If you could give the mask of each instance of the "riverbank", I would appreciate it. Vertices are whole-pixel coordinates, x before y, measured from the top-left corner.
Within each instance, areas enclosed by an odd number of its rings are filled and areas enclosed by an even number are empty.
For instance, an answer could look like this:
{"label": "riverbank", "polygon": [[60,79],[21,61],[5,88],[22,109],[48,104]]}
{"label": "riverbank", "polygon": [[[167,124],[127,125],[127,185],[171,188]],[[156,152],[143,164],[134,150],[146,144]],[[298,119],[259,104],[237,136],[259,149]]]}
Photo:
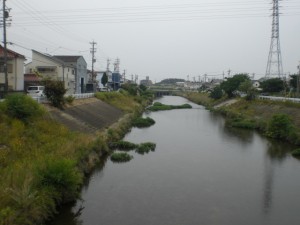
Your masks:
{"label": "riverbank", "polygon": [[[209,98],[207,94],[197,93],[187,93],[184,97],[198,104],[204,105],[209,109],[223,114],[226,118],[226,125],[229,126],[248,129],[255,129],[257,130],[266,136],[289,142],[296,145],[300,145],[300,104],[291,102],[282,102],[256,99],[251,101],[248,101],[242,98],[230,99],[222,99],[217,101]],[[279,133],[275,130],[285,130],[285,133],[278,135],[273,133]],[[279,114],[280,119],[286,121],[275,121]],[[272,127],[272,123],[277,125]]]}
{"label": "riverbank", "polygon": [[[0,224],[10,225],[29,224],[40,224],[56,213],[56,209],[58,205],[68,202],[73,201],[79,197],[81,187],[85,178],[91,171],[99,161],[100,157],[109,152],[108,142],[121,139],[131,127],[131,120],[141,113],[148,102],[147,98],[132,96],[125,93],[107,93],[103,94],[98,94],[97,97],[114,105],[113,110],[108,110],[106,120],[112,123],[103,123],[103,127],[96,132],[83,132],[71,130],[65,126],[53,120],[53,115],[46,112],[41,116],[33,118],[29,121],[25,122],[12,117],[5,112],[5,105],[0,106],[0,125],[1,129],[0,142],[0,173],[1,177],[0,188]],[[78,107],[82,103],[74,102],[74,107]],[[87,113],[86,115],[87,120],[91,119]],[[108,112],[118,112],[117,114]]]}

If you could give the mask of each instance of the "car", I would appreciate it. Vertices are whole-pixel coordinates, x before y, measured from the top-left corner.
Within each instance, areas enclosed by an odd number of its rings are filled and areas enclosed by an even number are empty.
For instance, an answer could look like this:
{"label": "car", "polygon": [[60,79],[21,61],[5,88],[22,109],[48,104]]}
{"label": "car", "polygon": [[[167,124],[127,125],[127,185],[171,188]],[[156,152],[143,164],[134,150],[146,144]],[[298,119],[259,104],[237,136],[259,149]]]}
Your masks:
{"label": "car", "polygon": [[45,87],[43,86],[28,86],[27,90],[26,91],[28,95],[35,97],[43,97],[45,96],[44,91]]}

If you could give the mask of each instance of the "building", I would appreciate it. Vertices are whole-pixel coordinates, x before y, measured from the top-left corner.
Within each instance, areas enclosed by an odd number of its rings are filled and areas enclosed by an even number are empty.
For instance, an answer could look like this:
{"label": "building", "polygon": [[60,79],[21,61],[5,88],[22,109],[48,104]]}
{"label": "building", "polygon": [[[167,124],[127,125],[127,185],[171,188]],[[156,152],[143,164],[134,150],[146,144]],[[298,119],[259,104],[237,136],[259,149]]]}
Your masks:
{"label": "building", "polygon": [[140,85],[151,86],[153,84],[151,80],[149,79],[149,75],[148,77],[147,75],[145,80],[141,80],[140,83]]}
{"label": "building", "polygon": [[87,64],[83,56],[63,56],[55,55],[54,57],[64,62],[66,66],[70,67],[74,73],[75,77],[75,93],[77,94],[84,93],[85,91],[85,87],[88,80],[87,65]]}
{"label": "building", "polygon": [[[26,59],[25,56],[22,55],[11,50],[7,49],[7,62],[8,82],[8,91],[24,91],[24,63]],[[3,92],[5,88],[5,83],[4,62],[4,49],[0,44],[0,92]]]}
{"label": "building", "polygon": [[72,66],[57,58],[53,56],[46,54],[38,52],[39,51],[32,50],[32,62],[31,62],[26,65],[25,66],[25,70],[26,74],[32,74],[36,73],[40,75],[41,77],[45,78],[49,78],[57,80],[63,81],[64,85],[64,86],[67,90],[67,94],[74,94],[76,90],[76,85],[75,75],[76,67]]}

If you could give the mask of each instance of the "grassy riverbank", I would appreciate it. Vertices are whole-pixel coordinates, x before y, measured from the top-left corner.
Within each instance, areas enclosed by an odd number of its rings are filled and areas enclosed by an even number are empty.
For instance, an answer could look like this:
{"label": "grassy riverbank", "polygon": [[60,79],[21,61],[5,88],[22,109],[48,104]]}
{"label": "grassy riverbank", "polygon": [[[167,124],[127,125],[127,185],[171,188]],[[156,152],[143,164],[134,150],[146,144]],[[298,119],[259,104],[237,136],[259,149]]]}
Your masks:
{"label": "grassy riverbank", "polygon": [[248,101],[242,98],[237,98],[235,103],[213,108],[217,105],[222,105],[221,102],[228,99],[214,100],[209,98],[208,94],[198,93],[188,93],[183,96],[196,103],[206,106],[208,109],[222,113],[226,118],[226,125],[229,126],[247,129],[255,129],[267,136],[289,142],[293,144],[300,145],[300,104],[289,102],[283,102],[264,100],[257,100]]}
{"label": "grassy riverbank", "polygon": [[[32,100],[26,97],[16,101],[8,107],[7,101],[0,103],[0,225],[40,224],[55,213],[57,205],[74,200],[79,196],[81,186],[85,177],[97,162],[100,156],[109,151],[107,143],[112,141],[121,139],[130,128],[132,119],[141,114],[141,113],[148,102],[147,98],[129,95],[126,92],[122,93],[113,93],[97,94],[97,97],[121,109],[126,113],[124,117],[103,132],[96,136],[72,132],[62,125],[55,122],[49,117],[45,109]],[[15,114],[12,114],[13,110],[21,110]],[[27,102],[20,107],[19,102]],[[16,117],[21,113],[23,117]]]}

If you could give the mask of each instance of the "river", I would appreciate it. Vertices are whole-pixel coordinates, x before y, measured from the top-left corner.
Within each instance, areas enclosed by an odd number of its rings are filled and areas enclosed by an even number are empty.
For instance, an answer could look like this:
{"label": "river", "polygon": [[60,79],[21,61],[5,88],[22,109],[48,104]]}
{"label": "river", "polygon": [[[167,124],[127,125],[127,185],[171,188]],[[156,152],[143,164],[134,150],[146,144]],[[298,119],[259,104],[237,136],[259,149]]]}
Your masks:
{"label": "river", "polygon": [[187,103],[191,104],[194,108],[166,111],[152,112],[144,115],[152,118],[157,122],[153,127],[141,129],[133,128],[124,139],[135,143],[148,142],[155,142],[157,146],[155,151],[145,155],[139,155],[133,152],[134,159],[127,163],[112,163],[108,158],[96,169],[82,190],[82,200],[77,201],[74,205],[64,207],[51,225],[223,225],[298,225],[300,217],[300,161],[289,154],[293,146],[267,139],[256,132],[225,127],[222,116],[208,111],[203,107],[192,103],[181,97],[166,96],[157,100],[165,104],[177,105]]}

